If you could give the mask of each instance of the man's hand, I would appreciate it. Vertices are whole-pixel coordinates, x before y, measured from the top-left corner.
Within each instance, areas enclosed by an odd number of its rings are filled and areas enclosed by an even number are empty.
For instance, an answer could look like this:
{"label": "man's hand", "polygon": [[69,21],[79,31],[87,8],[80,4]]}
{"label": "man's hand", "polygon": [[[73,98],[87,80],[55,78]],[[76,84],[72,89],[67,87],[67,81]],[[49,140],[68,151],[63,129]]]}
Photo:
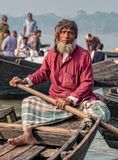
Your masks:
{"label": "man's hand", "polygon": [[24,84],[27,84],[26,80],[23,80],[16,76],[17,77],[13,77],[10,82],[9,81],[10,86],[16,87],[18,83],[26,85]]}
{"label": "man's hand", "polygon": [[60,109],[64,110],[66,105],[71,105],[72,107],[73,103],[72,100],[68,99],[63,99],[60,98],[56,99],[55,105]]}

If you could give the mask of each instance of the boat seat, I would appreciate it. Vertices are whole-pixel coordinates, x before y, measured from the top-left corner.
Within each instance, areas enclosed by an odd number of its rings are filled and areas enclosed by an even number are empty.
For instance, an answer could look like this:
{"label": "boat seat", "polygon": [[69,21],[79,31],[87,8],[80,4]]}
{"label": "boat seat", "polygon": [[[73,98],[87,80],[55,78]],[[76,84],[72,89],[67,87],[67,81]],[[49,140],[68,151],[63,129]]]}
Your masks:
{"label": "boat seat", "polygon": [[13,106],[3,105],[2,106],[0,110],[0,122],[4,122],[13,123],[17,121],[17,117]]}

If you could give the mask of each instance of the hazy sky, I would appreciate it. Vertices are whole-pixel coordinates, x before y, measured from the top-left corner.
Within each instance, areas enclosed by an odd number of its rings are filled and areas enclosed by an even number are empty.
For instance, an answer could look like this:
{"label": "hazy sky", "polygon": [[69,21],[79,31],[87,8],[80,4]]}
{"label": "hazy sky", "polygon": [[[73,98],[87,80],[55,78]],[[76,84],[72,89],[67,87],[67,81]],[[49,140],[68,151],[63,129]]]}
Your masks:
{"label": "hazy sky", "polygon": [[118,0],[0,0],[0,14],[5,14],[15,16],[19,16],[27,14],[27,12],[31,12],[35,15],[37,15],[49,13],[55,13],[55,14],[63,17],[65,16],[74,17],[79,10],[84,10],[88,13],[93,13],[96,11],[110,12],[115,11],[113,12],[118,12]]}

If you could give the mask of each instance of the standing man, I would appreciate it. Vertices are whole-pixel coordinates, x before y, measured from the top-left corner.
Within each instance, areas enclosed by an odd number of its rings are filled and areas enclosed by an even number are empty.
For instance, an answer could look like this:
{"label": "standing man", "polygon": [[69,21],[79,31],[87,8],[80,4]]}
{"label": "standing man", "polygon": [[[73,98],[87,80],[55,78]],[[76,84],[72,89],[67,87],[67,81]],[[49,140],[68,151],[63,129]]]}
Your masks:
{"label": "standing man", "polygon": [[6,15],[3,15],[2,18],[2,20],[0,24],[0,48],[1,50],[1,46],[4,38],[3,35],[4,31],[9,29],[9,27],[8,22],[7,24],[8,19]]}
{"label": "standing man", "polygon": [[93,83],[93,78],[92,65],[90,55],[85,49],[76,44],[76,40],[78,35],[78,29],[76,24],[74,21],[67,19],[63,19],[55,26],[55,43],[54,48],[50,50],[46,56],[40,69],[39,69],[34,73],[29,76],[23,80],[17,77],[15,77],[10,81],[10,85],[15,87],[17,83],[20,83],[29,85],[35,85],[44,82],[50,78],[51,84],[49,91],[50,96],[56,99],[55,106],[35,96],[31,96],[23,100],[22,107],[22,120],[24,133],[19,137],[7,140],[9,141],[7,142],[13,145],[34,144],[38,143],[36,139],[33,137],[32,130],[38,124],[43,124],[53,122],[55,122],[66,119],[72,116],[72,114],[64,110],[65,105],[71,105],[78,108],[83,108],[87,112],[97,110],[97,116],[102,118],[105,121],[109,119],[109,112],[106,105],[102,101],[98,100],[95,95],[92,91]]}
{"label": "standing man", "polygon": [[24,36],[30,37],[28,36],[32,35],[32,33],[34,33],[37,29],[37,24],[36,20],[33,19],[32,13],[28,13],[27,16],[28,17],[25,22],[24,27]]}

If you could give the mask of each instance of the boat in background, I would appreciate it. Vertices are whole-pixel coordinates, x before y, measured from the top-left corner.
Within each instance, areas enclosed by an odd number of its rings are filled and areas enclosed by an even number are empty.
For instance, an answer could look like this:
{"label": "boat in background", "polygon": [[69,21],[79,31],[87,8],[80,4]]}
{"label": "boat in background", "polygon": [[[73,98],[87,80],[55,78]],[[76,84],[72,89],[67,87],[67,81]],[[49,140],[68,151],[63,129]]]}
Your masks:
{"label": "boat in background", "polygon": [[101,86],[105,87],[110,86],[108,87],[114,86],[118,86],[118,60],[114,60],[108,59],[107,60],[96,63],[93,64],[93,68],[94,80],[96,86]]}
{"label": "boat in background", "polygon": [[[110,111],[111,115],[111,117],[108,123],[118,128],[118,93],[114,93],[110,92],[108,94],[102,97],[104,101],[107,105]],[[101,134],[109,146],[109,147],[113,148],[118,149],[118,135],[108,132],[108,130],[101,128],[99,130]]]}
{"label": "boat in background", "polygon": [[[0,56],[0,95],[0,99],[16,99],[23,98],[29,95],[29,94],[22,91],[17,88],[10,87],[9,82],[14,76],[18,76],[21,78],[23,78],[39,69],[41,65],[41,63],[42,62],[38,63],[40,61],[39,59],[41,58],[41,61],[44,59],[41,57],[37,57],[37,62],[33,62],[29,60],[25,60],[24,58]],[[94,86],[117,86],[118,84],[118,61],[116,60],[107,60],[105,61],[104,61],[93,64],[94,80]],[[36,89],[43,93],[48,94],[50,83],[50,82],[48,81],[36,86],[34,86],[34,89]]]}
{"label": "boat in background", "polygon": [[108,58],[118,58],[118,50],[113,50],[111,51],[103,51],[103,54],[104,52],[107,57]]}
{"label": "boat in background", "polygon": [[[37,70],[39,67],[40,69],[41,64],[35,63],[33,63],[29,61],[27,61],[22,58],[12,57],[0,56],[0,99],[16,99],[23,98],[29,95],[29,94],[25,92],[20,90],[21,89],[11,87],[9,84],[9,81],[15,76],[19,76],[17,77],[23,78]],[[48,81],[45,82],[39,85],[35,86],[34,85],[34,89],[36,89],[42,92],[43,93],[48,94],[49,86],[50,86],[50,82]]]}

